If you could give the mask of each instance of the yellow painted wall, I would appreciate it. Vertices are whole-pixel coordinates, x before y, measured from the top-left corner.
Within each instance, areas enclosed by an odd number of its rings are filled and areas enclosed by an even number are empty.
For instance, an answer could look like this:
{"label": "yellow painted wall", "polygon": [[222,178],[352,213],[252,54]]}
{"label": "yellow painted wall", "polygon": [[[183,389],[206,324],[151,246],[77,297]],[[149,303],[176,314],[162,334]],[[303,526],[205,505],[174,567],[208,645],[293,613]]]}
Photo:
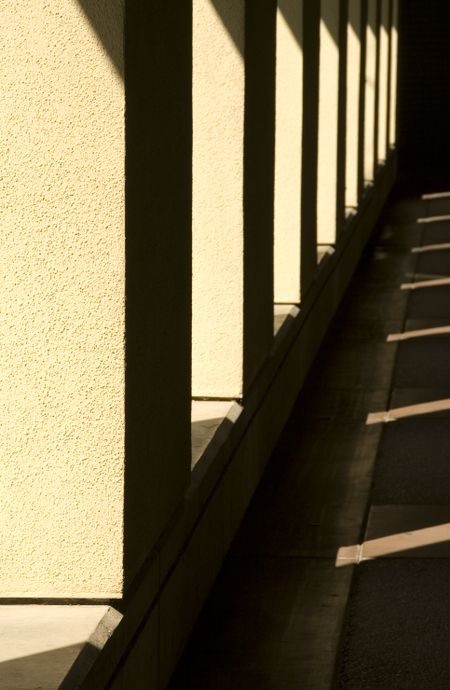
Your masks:
{"label": "yellow painted wall", "polygon": [[193,394],[198,396],[241,397],[243,389],[243,299],[244,279],[243,275],[244,229],[243,185],[244,165],[244,107],[245,85],[244,56],[245,30],[244,17],[245,3],[241,0],[194,0],[193,7],[193,296],[192,348],[193,352]]}
{"label": "yellow painted wall", "polygon": [[296,0],[279,0],[277,15],[276,103],[275,189],[274,240],[274,290],[275,302],[299,303],[300,299],[301,217],[301,169],[302,147],[303,88],[303,3]]}
{"label": "yellow painted wall", "polygon": [[21,0],[17,2],[0,1],[0,68],[2,81],[1,122],[1,272],[2,312],[0,341],[2,368],[1,399],[1,443],[0,596],[119,596],[122,586],[122,544],[124,436],[124,86],[120,73],[122,48],[123,0],[109,0],[107,9],[100,0],[88,3],[102,20],[105,33],[114,37],[117,62],[112,61],[78,1],[72,0]]}
{"label": "yellow painted wall", "polygon": [[317,240],[319,244],[334,244],[336,240],[337,220],[337,195],[338,119],[339,93],[339,28],[340,4],[338,0],[322,0],[321,5],[319,103],[318,164],[317,228]]}

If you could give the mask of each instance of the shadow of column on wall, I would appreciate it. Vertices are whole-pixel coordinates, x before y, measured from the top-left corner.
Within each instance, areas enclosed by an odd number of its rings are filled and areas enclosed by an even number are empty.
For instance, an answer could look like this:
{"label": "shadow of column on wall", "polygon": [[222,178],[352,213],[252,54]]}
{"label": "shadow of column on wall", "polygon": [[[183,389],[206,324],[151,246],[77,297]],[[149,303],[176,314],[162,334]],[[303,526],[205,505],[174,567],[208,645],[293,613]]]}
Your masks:
{"label": "shadow of column on wall", "polygon": [[102,43],[106,51],[120,76],[124,78],[124,43],[123,39],[124,31],[124,0],[109,0],[106,2],[103,0],[78,0],[80,5],[89,21]]}

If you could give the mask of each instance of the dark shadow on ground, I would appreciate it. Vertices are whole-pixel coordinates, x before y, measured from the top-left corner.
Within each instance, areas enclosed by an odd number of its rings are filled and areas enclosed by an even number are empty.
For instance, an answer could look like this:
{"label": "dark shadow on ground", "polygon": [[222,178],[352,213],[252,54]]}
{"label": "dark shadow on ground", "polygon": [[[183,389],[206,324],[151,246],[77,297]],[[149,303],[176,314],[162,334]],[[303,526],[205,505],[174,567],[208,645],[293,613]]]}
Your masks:
{"label": "dark shadow on ground", "polygon": [[[63,680],[79,654],[83,646],[81,643],[65,647],[54,649],[44,652],[0,662],[0,690],[22,690],[26,688],[59,688],[68,687]],[[41,634],[45,637],[44,629]]]}

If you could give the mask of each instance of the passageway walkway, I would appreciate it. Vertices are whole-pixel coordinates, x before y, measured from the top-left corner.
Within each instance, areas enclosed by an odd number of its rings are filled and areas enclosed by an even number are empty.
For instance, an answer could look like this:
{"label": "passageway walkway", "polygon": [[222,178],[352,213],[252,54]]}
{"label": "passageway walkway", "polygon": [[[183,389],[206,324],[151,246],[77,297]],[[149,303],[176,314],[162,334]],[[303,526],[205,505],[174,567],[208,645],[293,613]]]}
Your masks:
{"label": "passageway walkway", "polygon": [[362,261],[250,507],[171,686],[175,690],[446,690],[450,687],[450,351],[450,197],[435,195],[397,201],[388,208],[375,238]]}

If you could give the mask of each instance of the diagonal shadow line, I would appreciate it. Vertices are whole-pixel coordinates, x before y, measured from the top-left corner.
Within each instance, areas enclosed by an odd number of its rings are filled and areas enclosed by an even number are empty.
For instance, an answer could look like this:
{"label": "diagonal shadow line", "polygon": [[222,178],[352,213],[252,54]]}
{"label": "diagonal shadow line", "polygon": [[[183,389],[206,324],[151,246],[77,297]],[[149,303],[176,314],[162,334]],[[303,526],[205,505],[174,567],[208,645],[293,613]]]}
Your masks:
{"label": "diagonal shadow line", "polygon": [[[244,34],[240,25],[240,17],[237,11],[233,11],[233,4],[228,0],[210,0],[213,6],[241,55],[244,56],[245,50],[245,43]],[[303,47],[302,23],[298,23],[298,6],[299,0],[278,0],[278,9],[283,16],[288,26],[300,47]]]}
{"label": "diagonal shadow line", "polygon": [[349,0],[348,5],[348,22],[351,27],[354,31],[357,36],[361,38],[363,30],[363,26],[362,17],[363,13],[362,8],[362,3],[358,0]]}
{"label": "diagonal shadow line", "polygon": [[335,45],[339,48],[340,15],[339,9],[338,9],[336,4],[331,0],[322,0],[321,7],[321,21],[326,28]]}
{"label": "diagonal shadow line", "polygon": [[245,32],[242,25],[242,10],[239,2],[227,0],[210,0],[216,12],[233,41],[234,45],[243,58],[245,53]]}
{"label": "diagonal shadow line", "polygon": [[[281,14],[300,48],[303,48],[303,2],[299,2],[298,0],[278,0],[278,10]],[[300,12],[301,20],[299,23],[299,11],[298,7],[300,3]],[[302,0],[307,2],[309,0]]]}
{"label": "diagonal shadow line", "polygon": [[75,662],[83,647],[83,642],[80,643],[36,653],[17,657],[0,661],[0,669],[1,687],[8,687],[8,690],[21,690],[25,687],[35,688],[60,687],[66,677],[69,670]]}
{"label": "diagonal shadow line", "polygon": [[83,10],[92,27],[101,41],[105,50],[109,56],[119,76],[124,80],[124,19],[125,7],[124,0],[78,0],[80,6]]}

